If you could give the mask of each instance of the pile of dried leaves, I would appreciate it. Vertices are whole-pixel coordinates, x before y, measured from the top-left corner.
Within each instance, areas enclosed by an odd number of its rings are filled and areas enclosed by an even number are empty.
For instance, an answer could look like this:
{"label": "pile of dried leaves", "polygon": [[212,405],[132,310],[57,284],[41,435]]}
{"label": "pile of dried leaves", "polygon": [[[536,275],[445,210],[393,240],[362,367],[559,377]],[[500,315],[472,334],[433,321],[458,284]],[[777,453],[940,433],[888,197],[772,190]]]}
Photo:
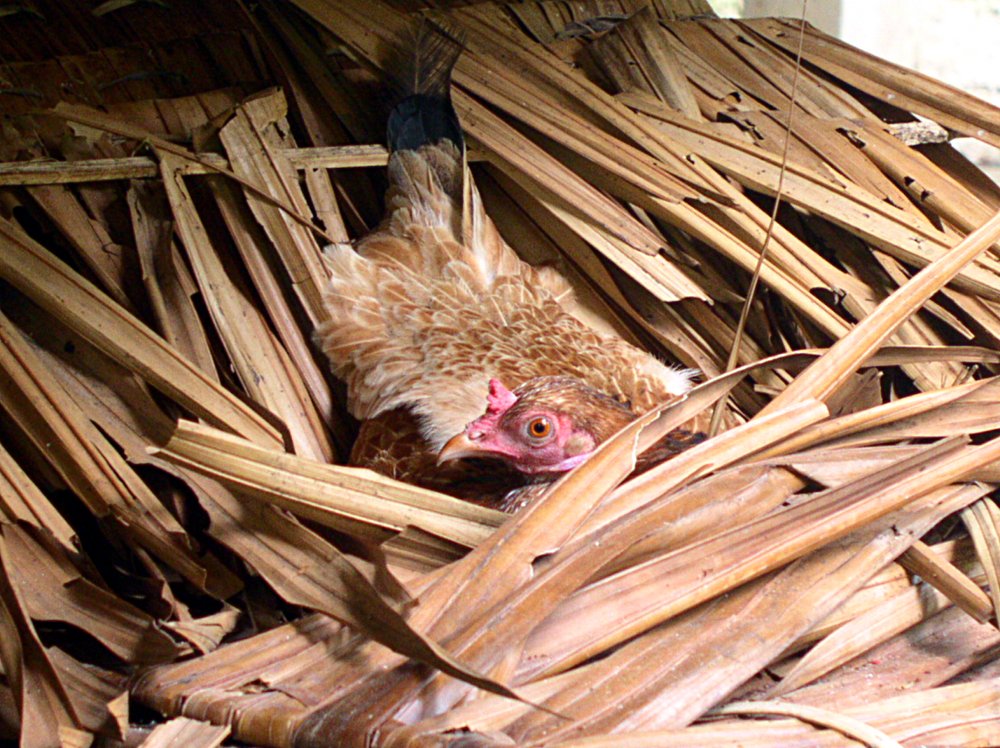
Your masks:
{"label": "pile of dried leaves", "polygon": [[[1000,480],[1000,190],[948,145],[957,134],[1000,145],[1000,111],[963,93],[860,52],[790,20],[718,21],[699,0],[486,3],[427,13],[465,38],[453,93],[488,209],[507,240],[530,262],[558,262],[576,286],[588,319],[706,375],[689,398],[636,423],[513,518],[341,465],[353,429],[310,333],[324,319],[322,246],[361,235],[378,220],[385,151],[378,144],[383,112],[379,71],[421,4],[262,0],[250,10],[228,0],[83,4],[67,1],[5,13],[3,70],[0,235],[0,726],[26,744],[218,745],[229,736],[257,745],[623,745],[797,745],[1000,744],[1000,513],[991,494]],[[639,477],[627,480],[637,450],[718,401],[737,425]],[[733,374],[722,375],[764,242],[768,245]],[[150,707],[171,720],[149,731]]]}

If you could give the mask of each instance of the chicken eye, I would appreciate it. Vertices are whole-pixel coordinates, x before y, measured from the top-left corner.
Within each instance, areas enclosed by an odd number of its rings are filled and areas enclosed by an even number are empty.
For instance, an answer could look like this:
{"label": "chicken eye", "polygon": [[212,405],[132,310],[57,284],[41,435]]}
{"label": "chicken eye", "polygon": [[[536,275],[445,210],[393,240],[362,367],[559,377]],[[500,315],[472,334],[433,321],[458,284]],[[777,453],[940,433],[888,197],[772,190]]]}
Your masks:
{"label": "chicken eye", "polygon": [[552,425],[549,419],[542,417],[537,417],[528,422],[526,429],[528,435],[534,440],[539,440],[547,438],[552,432]]}

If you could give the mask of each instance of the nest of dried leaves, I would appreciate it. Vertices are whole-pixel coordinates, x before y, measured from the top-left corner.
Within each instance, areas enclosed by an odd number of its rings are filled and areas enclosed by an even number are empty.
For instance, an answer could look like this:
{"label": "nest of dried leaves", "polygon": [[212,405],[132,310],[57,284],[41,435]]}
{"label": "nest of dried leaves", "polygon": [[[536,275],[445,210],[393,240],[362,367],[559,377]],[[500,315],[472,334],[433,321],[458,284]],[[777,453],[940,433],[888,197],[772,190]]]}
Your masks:
{"label": "nest of dried leaves", "polygon": [[[454,74],[454,100],[470,142],[474,177],[502,234],[527,260],[560,262],[595,321],[706,375],[689,397],[636,422],[534,504],[512,517],[340,465],[353,431],[310,333],[324,318],[322,245],[359,236],[378,220],[382,165],[380,68],[418,9],[373,2],[195,3],[179,3],[17,6],[6,16],[6,69],[0,232],[0,725],[27,745],[85,745],[94,740],[217,746],[230,735],[253,745],[849,745],[1000,744],[1000,539],[995,491],[1000,425],[1000,190],[948,145],[957,134],[1000,145],[1000,111],[959,91],[867,55],[790,20],[720,21],[698,0],[489,3],[426,13],[461,34],[467,47]],[[721,401],[735,426],[637,478],[628,479],[636,453],[678,424]],[[722,374],[755,271],[762,285],[750,307],[734,373]],[[149,707],[171,720],[148,733]]]}

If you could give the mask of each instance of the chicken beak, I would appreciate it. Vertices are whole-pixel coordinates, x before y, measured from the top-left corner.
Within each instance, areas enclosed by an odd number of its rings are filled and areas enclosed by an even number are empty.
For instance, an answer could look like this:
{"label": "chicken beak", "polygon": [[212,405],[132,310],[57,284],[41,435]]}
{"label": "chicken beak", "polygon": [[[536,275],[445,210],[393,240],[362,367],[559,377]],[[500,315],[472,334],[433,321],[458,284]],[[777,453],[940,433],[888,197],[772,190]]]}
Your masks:
{"label": "chicken beak", "polygon": [[470,438],[464,430],[450,439],[439,452],[436,464],[440,465],[446,462],[467,457],[482,456],[485,451],[480,444]]}

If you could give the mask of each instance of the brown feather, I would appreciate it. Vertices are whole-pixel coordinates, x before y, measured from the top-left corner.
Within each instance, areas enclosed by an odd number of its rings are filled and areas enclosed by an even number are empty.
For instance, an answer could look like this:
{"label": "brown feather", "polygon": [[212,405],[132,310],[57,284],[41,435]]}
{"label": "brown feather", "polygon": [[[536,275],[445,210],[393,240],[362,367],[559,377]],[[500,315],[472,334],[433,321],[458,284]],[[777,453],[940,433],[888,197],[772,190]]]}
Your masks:
{"label": "brown feather", "polygon": [[[488,379],[497,377],[511,389],[538,377],[572,377],[606,400],[629,403],[633,414],[641,413],[687,390],[691,373],[668,368],[648,354],[615,337],[599,334],[571,314],[572,298],[567,282],[551,269],[537,269],[521,261],[496,230],[468,176],[461,143],[447,137],[391,153],[385,216],[378,229],[352,247],[334,246],[326,251],[331,280],[324,296],[331,320],[317,331],[317,338],[337,374],[348,383],[348,407],[364,424],[352,461],[413,482],[440,484],[450,473],[438,471],[432,459],[443,443],[484,411]],[[448,90],[440,78],[443,55],[418,51],[414,59],[434,62],[438,93]],[[412,96],[403,115],[415,108]]]}
{"label": "brown feather", "polygon": [[460,461],[437,466],[436,454],[421,435],[416,421],[407,409],[402,408],[387,412],[363,422],[350,457],[350,464],[366,467],[393,478],[449,494],[465,500],[502,511],[511,511],[520,507],[522,503],[537,495],[548,485],[548,481],[532,480],[495,461]]}

